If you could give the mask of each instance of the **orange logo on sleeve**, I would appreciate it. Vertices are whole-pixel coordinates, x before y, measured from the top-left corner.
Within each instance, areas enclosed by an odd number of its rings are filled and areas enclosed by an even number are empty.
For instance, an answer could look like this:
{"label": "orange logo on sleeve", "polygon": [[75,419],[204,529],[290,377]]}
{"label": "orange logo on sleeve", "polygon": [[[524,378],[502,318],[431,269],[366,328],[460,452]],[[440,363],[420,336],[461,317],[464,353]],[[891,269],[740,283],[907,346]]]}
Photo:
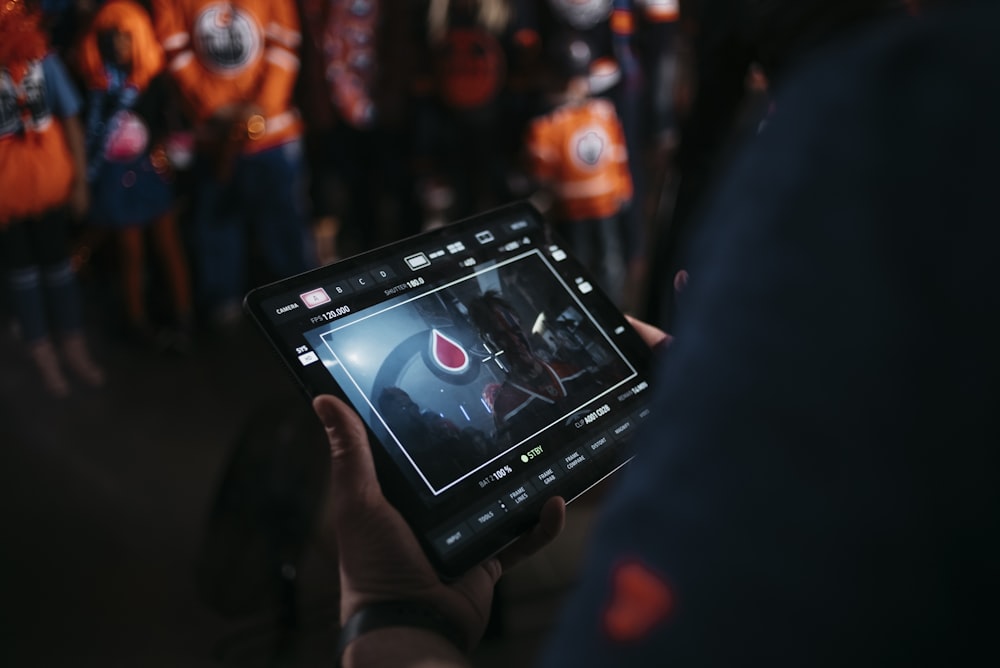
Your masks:
{"label": "orange logo on sleeve", "polygon": [[674,594],[664,580],[641,564],[633,561],[619,565],[612,574],[612,599],[604,614],[603,618],[605,631],[612,640],[619,642],[630,642],[640,640],[667,618],[674,606]]}

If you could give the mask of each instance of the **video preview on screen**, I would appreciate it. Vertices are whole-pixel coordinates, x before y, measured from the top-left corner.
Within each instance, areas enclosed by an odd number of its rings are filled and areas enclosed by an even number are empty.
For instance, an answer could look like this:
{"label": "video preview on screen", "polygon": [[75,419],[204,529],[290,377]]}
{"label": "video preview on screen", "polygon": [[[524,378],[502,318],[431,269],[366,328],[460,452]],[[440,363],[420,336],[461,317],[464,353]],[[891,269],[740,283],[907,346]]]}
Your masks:
{"label": "video preview on screen", "polygon": [[390,455],[426,485],[432,495],[441,494],[545,430],[573,420],[574,413],[637,375],[633,368],[539,251],[533,250],[499,263],[484,265],[476,273],[417,295],[403,295],[304,334],[382,443],[398,446]]}

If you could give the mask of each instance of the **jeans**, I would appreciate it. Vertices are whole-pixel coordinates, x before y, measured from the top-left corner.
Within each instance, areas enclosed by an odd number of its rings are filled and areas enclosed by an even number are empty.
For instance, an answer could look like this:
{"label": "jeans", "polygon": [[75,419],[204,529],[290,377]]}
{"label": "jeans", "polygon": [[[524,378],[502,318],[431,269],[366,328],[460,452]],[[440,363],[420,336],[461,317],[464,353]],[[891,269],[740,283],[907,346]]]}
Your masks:
{"label": "jeans", "polygon": [[199,302],[210,310],[238,304],[248,288],[248,271],[259,256],[264,281],[272,281],[302,272],[312,267],[308,257],[305,171],[301,140],[294,141],[256,153],[238,156],[228,181],[222,183],[216,178],[209,160],[198,160],[193,209],[193,245]]}
{"label": "jeans", "polygon": [[21,335],[26,343],[35,343],[50,336],[50,327],[64,334],[78,332],[82,326],[82,300],[69,256],[68,223],[65,211],[55,210],[46,213],[35,219],[10,221],[5,227],[0,227],[0,260],[5,270],[13,313],[21,329]]}

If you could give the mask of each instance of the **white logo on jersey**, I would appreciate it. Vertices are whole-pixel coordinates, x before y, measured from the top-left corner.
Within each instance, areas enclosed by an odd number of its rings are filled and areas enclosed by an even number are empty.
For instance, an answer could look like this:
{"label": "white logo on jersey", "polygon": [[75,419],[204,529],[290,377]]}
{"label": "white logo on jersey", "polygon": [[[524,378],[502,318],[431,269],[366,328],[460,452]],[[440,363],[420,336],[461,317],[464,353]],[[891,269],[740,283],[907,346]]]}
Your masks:
{"label": "white logo on jersey", "polygon": [[555,12],[574,28],[581,29],[588,29],[605,19],[611,14],[612,0],[550,0],[550,4]]}
{"label": "white logo on jersey", "polygon": [[258,58],[262,49],[262,40],[257,24],[239,8],[226,3],[209,5],[196,19],[193,32],[194,47],[203,65],[212,71],[222,74],[236,74]]}
{"label": "white logo on jersey", "polygon": [[26,129],[42,129],[52,117],[46,100],[44,72],[40,61],[35,61],[29,64],[27,72],[19,83],[15,83],[7,70],[0,70],[0,136],[6,136],[20,132]]}
{"label": "white logo on jersey", "polygon": [[572,149],[571,154],[576,162],[584,167],[594,167],[599,163],[609,142],[607,137],[599,128],[589,127],[575,134],[571,140]]}
{"label": "white logo on jersey", "polygon": [[9,74],[6,70],[0,70],[0,137],[11,135],[21,130],[21,122],[18,111],[17,91]]}
{"label": "white logo on jersey", "polygon": [[679,5],[678,0],[643,0],[640,4],[645,6],[650,13],[655,14],[676,14],[679,10]]}

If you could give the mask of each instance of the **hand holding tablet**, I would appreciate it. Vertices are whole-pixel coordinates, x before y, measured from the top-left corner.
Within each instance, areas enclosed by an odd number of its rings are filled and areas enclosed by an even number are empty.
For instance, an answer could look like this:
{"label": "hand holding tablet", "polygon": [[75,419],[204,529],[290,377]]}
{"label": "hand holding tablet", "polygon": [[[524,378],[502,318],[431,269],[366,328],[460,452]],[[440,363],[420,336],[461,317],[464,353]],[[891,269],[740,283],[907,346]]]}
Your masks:
{"label": "hand holding tablet", "polygon": [[334,394],[356,411],[370,444],[371,458],[382,493],[408,526],[438,577],[455,580],[492,558],[537,524],[545,501],[556,496],[570,502],[631,459],[630,438],[648,414],[650,348],[529,205],[515,203],[250,292],[244,305],[309,397]]}
{"label": "hand holding tablet", "polygon": [[365,606],[388,600],[404,600],[425,605],[439,612],[457,625],[465,649],[471,648],[480,639],[488,621],[494,586],[503,571],[547,544],[560,533],[565,515],[565,504],[557,496],[543,506],[540,521],[535,527],[497,555],[472,568],[455,581],[446,583],[441,581],[404,519],[386,500],[380,491],[365,427],[351,407],[333,396],[322,395],[313,400],[314,409],[326,429],[330,444],[332,461],[330,486],[331,528],[337,537],[341,575],[341,620],[345,621]]}

